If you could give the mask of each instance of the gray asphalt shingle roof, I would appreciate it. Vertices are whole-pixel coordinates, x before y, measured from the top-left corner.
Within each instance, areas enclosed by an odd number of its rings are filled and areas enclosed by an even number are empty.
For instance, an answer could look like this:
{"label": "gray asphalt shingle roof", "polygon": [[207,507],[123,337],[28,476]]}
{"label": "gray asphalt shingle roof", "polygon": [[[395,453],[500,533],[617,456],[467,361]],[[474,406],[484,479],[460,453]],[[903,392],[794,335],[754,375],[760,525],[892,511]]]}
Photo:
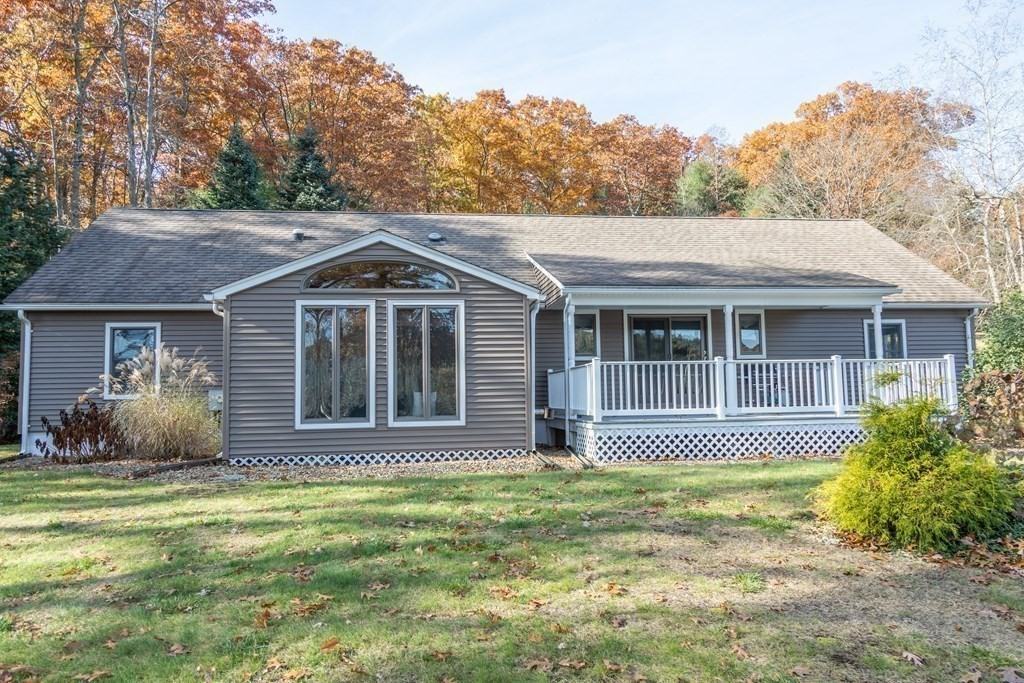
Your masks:
{"label": "gray asphalt shingle roof", "polygon": [[[649,217],[264,212],[115,209],[106,212],[5,300],[9,304],[156,304],[201,303],[205,292],[381,229],[535,287],[537,272],[526,256],[527,252],[566,286],[779,287],[858,287],[891,284],[903,290],[885,300],[903,303],[984,303],[984,298],[862,221]],[[441,232],[447,242],[435,246],[426,238],[430,232]],[[294,228],[304,229],[307,239],[296,243],[290,234]]]}

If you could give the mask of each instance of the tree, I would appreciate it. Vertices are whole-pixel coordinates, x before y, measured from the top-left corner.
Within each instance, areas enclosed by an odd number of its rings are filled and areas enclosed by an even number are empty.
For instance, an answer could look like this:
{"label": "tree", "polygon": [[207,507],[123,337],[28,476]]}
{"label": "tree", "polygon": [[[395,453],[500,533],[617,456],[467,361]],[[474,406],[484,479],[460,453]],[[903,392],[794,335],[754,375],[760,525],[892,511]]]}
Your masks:
{"label": "tree", "polygon": [[211,182],[199,199],[202,206],[215,209],[242,209],[261,210],[267,208],[267,190],[259,162],[254,153],[252,148],[243,136],[240,126],[235,124],[231,129],[225,144],[216,161]]}
{"label": "tree", "polygon": [[605,213],[623,215],[663,215],[673,213],[675,207],[674,198],[677,182],[691,155],[692,140],[681,134],[675,127],[643,125],[635,117],[622,115],[599,127],[600,152],[598,161],[603,180],[601,208]]}
{"label": "tree", "polygon": [[980,341],[975,360],[976,369],[980,372],[993,371],[1024,371],[1024,292],[1012,291],[1004,296],[999,304],[986,312],[979,327]]}
{"label": "tree", "polygon": [[333,211],[343,207],[346,203],[345,198],[339,186],[333,182],[331,172],[327,167],[324,157],[318,150],[319,141],[315,129],[307,128],[293,140],[293,156],[278,192],[278,208],[301,211]]}
{"label": "tree", "polygon": [[[54,206],[47,195],[41,167],[26,160],[23,151],[12,148],[0,149],[0,299],[7,296],[50,258],[66,240],[67,232],[56,224]],[[12,313],[0,313],[0,355],[17,348],[19,339],[18,322]]]}
{"label": "tree", "polygon": [[691,162],[677,182],[675,200],[677,214],[693,216],[739,216],[746,205],[748,181],[733,165],[736,152],[734,148],[723,141],[725,131],[713,130],[694,140],[693,149],[696,160]]}

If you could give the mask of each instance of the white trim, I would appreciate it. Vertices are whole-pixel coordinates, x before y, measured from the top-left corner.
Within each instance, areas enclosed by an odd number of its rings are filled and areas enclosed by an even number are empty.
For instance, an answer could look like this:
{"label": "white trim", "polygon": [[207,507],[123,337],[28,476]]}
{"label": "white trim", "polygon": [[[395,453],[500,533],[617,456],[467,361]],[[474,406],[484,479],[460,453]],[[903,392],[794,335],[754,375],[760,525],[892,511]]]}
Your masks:
{"label": "white trim", "polygon": [[758,288],[596,288],[577,289],[569,288],[565,291],[572,294],[576,306],[592,308],[639,308],[661,306],[678,307],[716,308],[729,304],[748,307],[805,307],[866,308],[881,303],[883,296],[900,291],[892,288],[804,288],[800,289]]}
{"label": "white trim", "polygon": [[121,303],[93,304],[60,303],[58,304],[8,304],[0,305],[0,310],[13,311],[21,310],[28,311],[164,311],[184,311],[209,310],[209,303],[167,304],[127,304]]}
{"label": "white trim", "polygon": [[[466,396],[467,376],[466,359],[465,301],[461,299],[422,299],[417,297],[388,299],[387,306],[387,413],[389,428],[466,426]],[[395,348],[395,320],[394,309],[401,307],[455,307],[457,312],[457,367],[459,402],[457,419],[414,419],[398,418],[395,414],[394,398],[395,394],[394,382],[396,353]],[[425,318],[424,325],[429,324]]]}
{"label": "white trim", "polygon": [[[151,328],[155,330],[153,351],[155,355],[161,347],[161,322],[137,322],[105,322],[104,359],[103,400],[120,400],[137,398],[139,394],[111,394],[108,377],[112,371],[110,367],[111,343],[111,334],[113,329],[136,329]],[[160,365],[159,360],[154,354],[154,382],[158,387],[160,382]]]}
{"label": "white trim", "polygon": [[[907,339],[907,327],[905,319],[896,319],[884,318],[882,321],[882,326],[889,325],[901,325],[901,334],[902,356],[896,359],[884,359],[887,360],[894,360],[909,359]],[[865,358],[871,359],[870,351],[869,332],[869,326],[874,324],[874,319],[862,319]]]}
{"label": "white trim", "polygon": [[444,253],[383,231],[379,230],[341,244],[289,262],[282,265],[242,279],[216,289],[211,292],[213,299],[222,299],[239,292],[329,260],[334,259],[364,248],[379,244],[385,244],[419,257],[435,262],[513,291],[534,300],[542,299],[541,294],[538,290],[511,279]]}
{"label": "white trim", "polygon": [[[574,357],[577,362],[581,360],[589,361],[595,358],[601,358],[600,325],[600,317],[601,309],[593,309],[589,308],[585,309],[577,308],[574,315],[574,328],[573,333]],[[595,319],[594,327],[595,339],[595,353],[591,355],[583,354],[582,355],[575,352],[575,318],[581,315],[594,315]]]}
{"label": "white trim", "polygon": [[[304,278],[299,289],[305,294],[315,295],[328,293],[335,294],[346,292],[359,296],[373,296],[380,299],[400,291],[402,296],[424,294],[432,296],[456,294],[461,292],[461,286],[458,278],[447,270],[440,268],[411,262],[406,259],[391,257],[363,257],[356,254],[353,259],[347,259],[330,264],[313,271]],[[309,287],[307,283],[312,278],[325,270],[346,265],[360,264],[408,264],[422,266],[430,269],[445,276],[452,282],[453,286],[449,288],[433,289],[409,287],[358,288],[330,287],[321,288]]]}
{"label": "white trim", "polygon": [[[733,313],[734,319],[735,349],[735,357],[739,360],[754,360],[767,358],[765,309],[761,308],[735,308]],[[758,315],[760,320],[759,329],[759,338],[761,350],[760,354],[744,354],[742,351],[743,345],[740,338],[741,330],[739,320],[739,315]]]}
{"label": "white trim", "polygon": [[[294,393],[294,429],[302,431],[318,431],[344,429],[372,429],[375,425],[376,388],[375,384],[376,372],[376,302],[372,299],[315,299],[311,300],[297,300],[295,310],[295,370]],[[367,416],[366,420],[350,421],[304,422],[302,418],[302,311],[303,307],[337,307],[366,308],[367,326]]]}
{"label": "white trim", "polygon": [[992,307],[991,303],[971,302],[955,303],[957,302],[917,303],[908,302],[898,303],[900,302],[893,303],[885,302],[885,309],[959,309],[966,310]]}
{"label": "white trim", "polygon": [[18,310],[17,314],[22,324],[22,355],[20,359],[21,366],[19,370],[21,383],[21,392],[19,404],[19,421],[21,429],[21,453],[32,453],[32,443],[29,428],[29,419],[31,360],[32,325],[24,310]]}
{"label": "white trim", "polygon": [[536,300],[529,303],[529,322],[530,326],[529,341],[529,368],[527,385],[529,450],[532,451],[536,450],[537,436],[536,392],[537,367],[536,362],[536,322],[542,303]]}
{"label": "white trim", "polygon": [[565,290],[564,285],[548,270],[533,258],[529,253],[524,250],[524,254],[529,261],[533,265],[546,277],[554,284],[556,285],[560,296]]}

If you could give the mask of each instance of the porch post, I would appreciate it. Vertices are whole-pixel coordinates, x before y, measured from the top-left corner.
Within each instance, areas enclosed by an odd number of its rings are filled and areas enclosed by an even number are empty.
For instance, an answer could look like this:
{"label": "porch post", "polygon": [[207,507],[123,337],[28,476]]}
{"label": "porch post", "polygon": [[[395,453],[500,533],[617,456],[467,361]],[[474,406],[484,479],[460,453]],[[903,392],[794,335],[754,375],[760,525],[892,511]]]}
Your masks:
{"label": "porch post", "polygon": [[944,358],[946,365],[946,378],[948,399],[947,404],[951,411],[956,411],[959,407],[957,378],[956,373],[955,358],[953,354],[946,354]]}
{"label": "porch post", "polygon": [[884,360],[883,338],[882,325],[882,304],[872,305],[874,335],[875,357],[876,360]]}
{"label": "porch post", "polygon": [[725,403],[721,408],[730,414],[735,412],[737,401],[737,376],[735,360],[734,305],[725,303],[723,310],[725,321],[725,346],[726,354],[724,367],[725,397]]}
{"label": "porch post", "polygon": [[721,355],[714,358],[715,381],[714,385],[715,391],[715,399],[716,417],[719,419],[725,419],[726,415],[725,362]]}
{"label": "porch post", "polygon": [[837,416],[841,417],[845,415],[845,396],[846,392],[845,381],[845,374],[841,355],[834,355],[831,357],[832,363],[832,379],[833,401],[834,409]]}
{"label": "porch post", "polygon": [[593,421],[596,423],[602,421],[602,401],[601,372],[600,361],[599,357],[594,357],[591,362],[590,366],[591,380],[591,392],[590,399],[592,410]]}

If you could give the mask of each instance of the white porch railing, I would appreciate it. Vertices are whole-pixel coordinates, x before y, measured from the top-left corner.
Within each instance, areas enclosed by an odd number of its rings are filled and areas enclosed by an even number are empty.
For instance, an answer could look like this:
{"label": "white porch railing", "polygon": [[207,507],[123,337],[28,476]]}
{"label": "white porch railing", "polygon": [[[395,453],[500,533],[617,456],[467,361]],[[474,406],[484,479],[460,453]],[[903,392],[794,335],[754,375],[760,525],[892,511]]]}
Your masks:
{"label": "white porch railing", "polygon": [[[620,362],[602,363],[598,358],[569,370],[572,416],[588,416],[597,422],[606,417],[639,416],[681,416],[704,415],[722,418],[735,415],[767,415],[799,413],[827,413],[841,416],[856,410],[871,397],[893,402],[912,397],[936,398],[952,408],[958,404],[954,356],[948,355],[942,358],[879,361],[867,359],[845,360],[838,356],[827,359],[797,360],[726,360],[674,362]],[[548,370],[548,407],[565,411],[565,370]]]}

